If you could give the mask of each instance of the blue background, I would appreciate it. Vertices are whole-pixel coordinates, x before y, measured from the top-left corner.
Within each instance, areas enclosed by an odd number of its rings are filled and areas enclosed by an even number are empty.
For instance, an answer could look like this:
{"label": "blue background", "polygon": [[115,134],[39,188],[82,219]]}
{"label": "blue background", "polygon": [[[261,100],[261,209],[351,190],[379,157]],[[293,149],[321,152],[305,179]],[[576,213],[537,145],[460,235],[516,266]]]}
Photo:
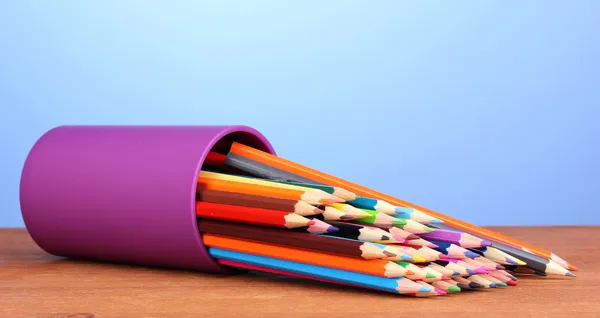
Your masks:
{"label": "blue background", "polygon": [[289,1],[247,1],[181,2],[157,1],[0,1],[0,226],[23,226],[19,208],[18,187],[21,168],[31,146],[45,131],[62,124],[249,124],[264,133],[282,156],[473,223],[486,225],[543,224],[600,224],[600,40],[600,1],[415,1]]}

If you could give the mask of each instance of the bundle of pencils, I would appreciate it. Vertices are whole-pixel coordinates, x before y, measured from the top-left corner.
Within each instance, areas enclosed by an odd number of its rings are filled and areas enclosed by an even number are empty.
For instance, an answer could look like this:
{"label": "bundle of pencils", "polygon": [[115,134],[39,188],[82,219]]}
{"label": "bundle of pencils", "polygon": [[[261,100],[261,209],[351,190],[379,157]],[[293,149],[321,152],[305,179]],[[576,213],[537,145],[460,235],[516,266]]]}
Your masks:
{"label": "bundle of pencils", "polygon": [[574,276],[575,267],[553,253],[542,249],[369,189],[239,143],[233,143],[228,153],[210,153],[198,177],[196,196],[196,210],[199,230],[210,254],[222,265],[232,267],[362,288],[416,297],[436,296],[485,288],[497,288],[517,285],[517,276],[528,274]]}

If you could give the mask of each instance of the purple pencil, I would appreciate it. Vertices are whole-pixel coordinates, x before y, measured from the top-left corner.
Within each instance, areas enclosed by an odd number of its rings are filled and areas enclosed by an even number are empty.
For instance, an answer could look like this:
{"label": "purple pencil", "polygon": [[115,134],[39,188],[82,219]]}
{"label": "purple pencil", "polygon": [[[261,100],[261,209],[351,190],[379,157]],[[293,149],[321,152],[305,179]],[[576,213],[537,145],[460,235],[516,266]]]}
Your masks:
{"label": "purple pencil", "polygon": [[454,244],[465,248],[485,247],[493,245],[488,241],[480,239],[472,235],[465,233],[455,231],[436,229],[436,231],[429,233],[422,233],[418,235],[424,239]]}

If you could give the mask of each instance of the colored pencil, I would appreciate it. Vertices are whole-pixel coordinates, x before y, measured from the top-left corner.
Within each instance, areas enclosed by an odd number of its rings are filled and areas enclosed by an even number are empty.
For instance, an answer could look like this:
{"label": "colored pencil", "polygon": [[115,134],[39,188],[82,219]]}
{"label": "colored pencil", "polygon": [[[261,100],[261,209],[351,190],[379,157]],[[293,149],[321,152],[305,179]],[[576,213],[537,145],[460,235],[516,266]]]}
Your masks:
{"label": "colored pencil", "polygon": [[[413,263],[420,263],[426,260],[417,254],[410,251],[402,250],[390,245],[384,244],[382,246],[385,252],[389,252],[390,256],[385,259],[392,261],[403,261]],[[392,256],[392,254],[395,255],[396,256]]]}
{"label": "colored pencil", "polygon": [[420,255],[425,258],[429,261],[434,261],[447,258],[447,256],[440,252],[428,247],[424,246],[404,245],[411,248],[415,250],[418,255]]}
{"label": "colored pencil", "polygon": [[317,189],[324,191],[335,196],[343,199],[347,201],[351,201],[357,199],[357,195],[349,191],[339,187],[334,187],[325,185],[306,183],[287,181],[275,179],[273,181],[291,185]]}
{"label": "colored pencil", "polygon": [[418,280],[426,278],[428,274],[418,266],[414,264],[408,262],[396,260],[395,263],[399,265],[404,267],[411,272],[412,272],[411,277],[410,279],[414,280]]}
{"label": "colored pencil", "polygon": [[456,272],[460,274],[457,276],[468,276],[476,274],[477,273],[473,270],[469,268],[462,266],[459,264],[452,261],[446,260],[438,260],[440,261],[435,261],[436,264]]}
{"label": "colored pencil", "polygon": [[224,180],[205,178],[199,177],[197,185],[197,191],[204,189],[239,193],[279,198],[293,200],[301,200],[311,204],[324,204],[335,203],[335,201],[330,198],[323,197],[313,192],[306,192],[295,190],[256,185],[249,187],[248,184]]}
{"label": "colored pencil", "polygon": [[515,286],[518,284],[516,280],[513,280],[509,277],[501,274],[496,271],[493,271],[486,275],[488,275],[497,279],[509,286]]}
{"label": "colored pencil", "polygon": [[382,259],[388,256],[380,246],[372,243],[334,237],[295,232],[282,229],[263,227],[238,223],[227,222],[204,219],[198,220],[198,227],[200,232],[205,233],[254,241],[296,248],[300,248],[351,257],[369,259]]}
{"label": "colored pencil", "polygon": [[395,207],[395,212],[392,216],[399,218],[411,219],[417,222],[424,224],[436,224],[443,223],[443,221],[427,214],[419,210],[411,208],[401,207]]}
{"label": "colored pencil", "polygon": [[484,288],[494,288],[498,287],[495,283],[484,278],[480,275],[474,275],[464,278],[467,279],[469,281],[475,282],[484,286]]}
{"label": "colored pencil", "polygon": [[430,241],[434,244],[438,245],[438,248],[433,249],[441,252],[450,258],[458,259],[479,257],[479,254],[463,248],[454,244],[436,241]]}
{"label": "colored pencil", "polygon": [[[518,261],[526,263],[526,266],[538,272],[554,275],[567,276],[575,277],[576,275],[553,261],[531,253],[500,243],[493,242],[494,247],[501,248],[502,255],[508,254]],[[497,257],[500,259],[493,259],[493,253],[488,253],[485,257],[500,263],[506,267],[507,266],[513,265],[507,262],[502,262],[505,258]],[[515,264],[515,261],[511,262]]]}
{"label": "colored pencil", "polygon": [[351,223],[335,221],[329,222],[329,224],[337,228],[339,230],[332,233],[328,233],[329,236],[343,237],[345,238],[354,239],[367,242],[371,242],[380,243],[392,240],[393,239],[392,235],[388,232],[384,230],[378,228],[360,225]]}
{"label": "colored pencil", "polygon": [[486,270],[478,267],[467,263],[460,259],[447,259],[449,262],[454,263],[465,268],[475,275],[476,274],[486,274],[489,272]]}
{"label": "colored pencil", "polygon": [[372,210],[390,215],[397,213],[396,212],[396,208],[392,205],[382,200],[378,200],[359,196],[353,200],[345,202],[356,207],[366,209]]}
{"label": "colored pencil", "polygon": [[292,212],[254,208],[221,204],[206,202],[196,202],[196,212],[197,216],[204,218],[230,221],[276,227],[285,228],[289,228],[308,227],[316,222]]}
{"label": "colored pencil", "polygon": [[510,285],[504,282],[504,281],[499,279],[492,276],[488,273],[489,274],[479,275],[480,276],[494,283],[499,287],[506,287]]}
{"label": "colored pencil", "polygon": [[302,216],[309,216],[323,213],[324,211],[303,201],[283,199],[279,198],[252,195],[240,193],[221,191],[206,189],[198,189],[196,193],[196,200],[201,201],[221,204],[243,206],[254,208],[258,208],[282,211],[287,212],[292,212]]}
{"label": "colored pencil", "polygon": [[209,234],[202,234],[203,243],[207,246],[235,251],[280,259],[339,269],[383,277],[402,277],[413,273],[401,266],[393,262],[384,260],[365,260],[308,250],[256,242],[252,241]]}
{"label": "colored pencil", "polygon": [[203,168],[207,167],[211,167],[224,171],[234,173],[239,173],[239,170],[236,169],[225,164],[226,156],[226,155],[211,151],[207,155],[205,159],[204,158]]}
{"label": "colored pencil", "polygon": [[431,285],[448,293],[452,293],[461,292],[461,288],[456,285],[454,285],[449,282],[444,280],[442,280],[431,283]]}
{"label": "colored pencil", "polygon": [[424,239],[419,238],[419,239],[404,240],[403,244],[419,246],[423,246],[431,248],[438,248],[439,246],[432,243]]}
{"label": "colored pencil", "polygon": [[275,182],[263,179],[254,178],[235,175],[208,171],[200,171],[199,180],[204,180],[209,179],[235,182],[252,185],[257,185],[274,188],[278,188],[313,193],[319,197],[331,200],[333,202],[344,202],[344,200],[319,189],[310,188]]}
{"label": "colored pencil", "polygon": [[446,267],[440,265],[433,262],[430,263],[426,265],[426,266],[448,277],[455,276],[460,276],[460,273]]}
{"label": "colored pencil", "polygon": [[431,282],[441,280],[447,280],[451,279],[447,276],[428,266],[420,264],[421,265],[417,265],[419,268],[425,271],[427,275],[425,279],[422,280],[426,282]]}
{"label": "colored pencil", "polygon": [[230,155],[239,157],[246,161],[246,164],[252,166],[253,163],[258,163],[278,170],[287,174],[287,180],[291,180],[319,184],[327,184],[331,186],[338,186],[353,192],[361,196],[384,200],[396,206],[415,208],[441,220],[457,229],[477,235],[485,237],[486,239],[507,244],[519,246],[539,256],[552,260],[561,264],[570,270],[577,270],[575,266],[567,262],[553,253],[495,232],[424,208],[412,203],[395,198],[324,173],[285,159],[239,143],[234,142],[227,156],[226,163]]}
{"label": "colored pencil", "polygon": [[360,209],[354,207],[350,205],[342,203],[334,203],[327,205],[334,208],[345,213],[345,214],[353,217],[353,219],[359,219],[372,216],[370,214]]}
{"label": "colored pencil", "polygon": [[390,232],[394,238],[399,241],[410,240],[418,239],[421,238],[417,235],[407,231],[401,229],[397,227],[390,227],[388,230],[389,234]]}
{"label": "colored pencil", "polygon": [[415,282],[427,288],[432,288],[431,292],[425,293],[416,293],[415,297],[439,296],[448,294],[444,291],[435,287],[432,285],[426,282],[421,280],[422,281],[417,281]]}
{"label": "colored pencil", "polygon": [[381,227],[392,227],[393,223],[396,219],[386,214],[374,211],[372,210],[360,209],[365,212],[370,216],[356,219],[355,222],[363,224],[366,224]]}
{"label": "colored pencil", "polygon": [[317,207],[323,211],[320,215],[316,215],[311,218],[315,218],[324,221],[344,221],[353,220],[354,218],[353,216],[345,214],[345,213],[339,210],[329,206],[319,206]]}
{"label": "colored pencil", "polygon": [[475,260],[475,259],[466,258],[461,260],[466,263],[477,267],[487,271],[495,271],[496,269],[496,267],[495,266],[491,266],[481,262]]}
{"label": "colored pencil", "polygon": [[479,262],[490,266],[495,268],[497,270],[502,270],[506,268],[502,265],[487,258],[483,256],[480,256],[473,259]]}
{"label": "colored pencil", "polygon": [[216,248],[208,247],[209,254],[216,259],[220,259],[238,262],[252,265],[271,268],[328,280],[338,282],[367,287],[387,292],[398,294],[405,294],[421,292],[429,292],[432,288],[427,288],[412,281],[406,278],[387,278],[370,275],[303,263],[262,256]]}
{"label": "colored pencil", "polygon": [[475,290],[484,288],[484,286],[480,284],[466,280],[461,280],[461,283],[456,280],[461,278],[463,277],[458,277],[455,279],[454,277],[452,280],[446,281],[448,283],[454,285],[458,287],[462,290]]}
{"label": "colored pencil", "polygon": [[503,252],[503,251],[493,247],[483,247],[481,248],[476,248],[470,249],[473,251],[482,255],[487,258],[504,265],[520,265],[522,266],[527,264],[519,259],[514,257],[507,253]]}
{"label": "colored pencil", "polygon": [[508,272],[509,271],[503,270],[497,270],[496,272],[506,276],[510,278],[512,280],[517,281],[517,277],[516,277]]}
{"label": "colored pencil", "polygon": [[394,218],[393,217],[392,224],[393,226],[397,227],[409,232],[416,234],[421,234],[435,231],[435,229],[434,229],[410,219]]}
{"label": "colored pencil", "polygon": [[452,231],[437,229],[436,231],[429,233],[423,233],[419,236],[424,239],[429,240],[451,243],[465,248],[484,247],[491,246],[491,242],[473,237],[465,233],[463,233]]}

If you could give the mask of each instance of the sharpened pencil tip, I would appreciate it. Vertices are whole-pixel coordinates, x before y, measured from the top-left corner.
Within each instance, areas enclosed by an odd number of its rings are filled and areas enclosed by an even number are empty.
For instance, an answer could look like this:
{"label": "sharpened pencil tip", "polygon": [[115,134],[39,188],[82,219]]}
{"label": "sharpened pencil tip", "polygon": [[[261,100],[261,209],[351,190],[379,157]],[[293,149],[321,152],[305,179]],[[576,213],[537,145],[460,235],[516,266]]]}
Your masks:
{"label": "sharpened pencil tip", "polygon": [[426,293],[431,292],[431,288],[430,288],[423,286],[421,288],[420,286],[419,292],[424,293]]}
{"label": "sharpened pencil tip", "polygon": [[573,273],[569,271],[567,271],[565,275],[566,276],[572,277],[576,277],[577,276]]}
{"label": "sharpened pencil tip", "polygon": [[397,257],[397,254],[384,250],[383,253],[385,256],[390,257]]}
{"label": "sharpened pencil tip", "polygon": [[394,209],[396,214],[397,213],[411,213],[415,210],[411,208],[401,207],[396,207]]}
{"label": "sharpened pencil tip", "polygon": [[411,234],[406,237],[407,240],[412,240],[419,239],[421,238],[417,235],[415,234]]}
{"label": "sharpened pencil tip", "polygon": [[571,264],[567,264],[568,269],[567,267],[567,269],[571,271],[578,271],[578,268]]}
{"label": "sharpened pencil tip", "polygon": [[315,224],[315,221],[313,220],[311,220],[307,222],[307,225],[310,226]]}
{"label": "sharpened pencil tip", "polygon": [[428,223],[433,224],[444,224],[444,221],[443,221],[439,219],[434,219],[436,218],[433,219]]}
{"label": "sharpened pencil tip", "polygon": [[484,240],[482,241],[481,241],[480,245],[481,247],[485,247],[492,246],[492,243],[488,241]]}
{"label": "sharpened pencil tip", "polygon": [[448,292],[451,293],[460,292],[461,290],[462,289],[457,286],[452,285],[448,287]]}
{"label": "sharpened pencil tip", "polygon": [[427,246],[427,247],[435,249],[440,247],[439,246],[435,244],[431,243],[430,242]]}
{"label": "sharpened pencil tip", "polygon": [[505,256],[505,261],[510,264],[513,265],[519,265],[517,264],[519,263],[514,260],[510,258],[506,257]]}
{"label": "sharpened pencil tip", "polygon": [[495,288],[498,286],[494,283],[492,283],[488,286],[491,288]]}
{"label": "sharpened pencil tip", "polygon": [[508,280],[507,283],[508,285],[512,286],[516,286],[517,284],[517,282],[512,280]]}
{"label": "sharpened pencil tip", "polygon": [[476,268],[478,269],[475,269],[475,273],[480,274],[486,274],[490,273],[486,270],[480,268]]}
{"label": "sharpened pencil tip", "polygon": [[485,286],[483,285],[478,283],[472,282],[469,285],[470,287],[475,288],[482,288]]}
{"label": "sharpened pencil tip", "polygon": [[326,231],[328,232],[326,233],[334,233],[339,231],[339,228],[333,226],[329,226]]}
{"label": "sharpened pencil tip", "polygon": [[390,237],[386,235],[382,235],[381,238],[382,241],[385,241],[390,240]]}
{"label": "sharpened pencil tip", "polygon": [[473,270],[466,268],[466,272],[470,275],[474,275],[478,273],[477,272]]}
{"label": "sharpened pencil tip", "polygon": [[480,256],[480,255],[474,252],[470,251],[467,250],[464,254],[467,258],[475,258]]}
{"label": "sharpened pencil tip", "polygon": [[442,275],[441,278],[443,280],[450,280],[451,278],[445,275]]}

